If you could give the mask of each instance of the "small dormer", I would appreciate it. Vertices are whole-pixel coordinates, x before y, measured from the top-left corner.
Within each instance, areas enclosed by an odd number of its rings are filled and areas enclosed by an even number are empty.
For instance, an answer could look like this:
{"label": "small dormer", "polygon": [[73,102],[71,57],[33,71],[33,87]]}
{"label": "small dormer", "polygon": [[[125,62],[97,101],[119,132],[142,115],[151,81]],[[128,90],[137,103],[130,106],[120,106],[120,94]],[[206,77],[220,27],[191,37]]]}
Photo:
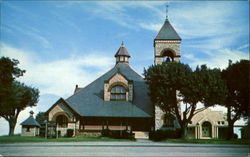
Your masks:
{"label": "small dormer", "polygon": [[104,81],[104,100],[107,101],[133,101],[133,81],[131,80],[129,80],[123,75],[119,72],[117,72],[107,80]]}
{"label": "small dormer", "polygon": [[123,41],[120,47],[116,53],[115,55],[116,59],[116,64],[119,63],[129,63],[129,60],[130,56],[128,52],[123,43]]}

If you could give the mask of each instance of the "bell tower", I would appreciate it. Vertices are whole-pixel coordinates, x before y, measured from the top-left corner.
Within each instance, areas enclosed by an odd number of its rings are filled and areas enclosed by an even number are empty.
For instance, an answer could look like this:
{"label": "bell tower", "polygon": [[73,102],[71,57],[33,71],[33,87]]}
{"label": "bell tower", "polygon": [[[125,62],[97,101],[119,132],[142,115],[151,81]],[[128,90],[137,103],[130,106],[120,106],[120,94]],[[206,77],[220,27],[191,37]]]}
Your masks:
{"label": "bell tower", "polygon": [[[181,39],[173,27],[170,23],[168,17],[168,6],[166,6],[166,18],[164,23],[154,40],[154,61],[155,65],[160,64],[162,64],[162,62],[179,62],[180,60],[180,51]],[[163,127],[167,124],[163,124],[167,121],[173,124],[174,124],[172,129],[174,129],[178,126],[177,121],[178,120],[174,120],[174,118],[167,117],[166,114],[159,106],[155,105],[155,130],[161,129]]]}
{"label": "bell tower", "polygon": [[[162,64],[163,61],[175,61],[179,62],[180,60],[180,51],[181,39],[173,27],[169,22],[167,12],[166,14],[166,18],[164,23],[154,40],[154,57],[155,55],[154,62],[156,64]],[[168,12],[168,10],[165,11]]]}

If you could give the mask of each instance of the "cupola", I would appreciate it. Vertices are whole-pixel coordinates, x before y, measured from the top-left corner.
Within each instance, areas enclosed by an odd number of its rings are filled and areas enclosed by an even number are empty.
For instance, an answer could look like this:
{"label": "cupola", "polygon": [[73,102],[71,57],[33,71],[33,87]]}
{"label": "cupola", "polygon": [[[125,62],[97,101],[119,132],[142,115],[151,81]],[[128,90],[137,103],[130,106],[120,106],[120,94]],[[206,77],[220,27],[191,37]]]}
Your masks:
{"label": "cupola", "polygon": [[120,47],[116,53],[115,55],[116,59],[116,64],[119,63],[128,63],[129,61],[130,56],[126,48],[125,47],[123,41]]}

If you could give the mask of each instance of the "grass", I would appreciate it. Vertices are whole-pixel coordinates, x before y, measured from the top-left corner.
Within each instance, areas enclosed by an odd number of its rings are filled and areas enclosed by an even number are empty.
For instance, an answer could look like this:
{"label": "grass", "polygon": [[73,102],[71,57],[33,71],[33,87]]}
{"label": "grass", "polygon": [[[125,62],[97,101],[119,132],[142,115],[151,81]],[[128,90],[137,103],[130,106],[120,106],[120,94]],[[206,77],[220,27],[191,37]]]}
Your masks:
{"label": "grass", "polygon": [[50,138],[46,139],[41,137],[32,137],[16,135],[14,136],[0,136],[0,143],[13,143],[30,142],[73,142],[96,141],[130,141],[132,140],[124,139],[114,139],[106,137],[81,137],[73,138],[75,137],[69,138],[57,138],[59,139],[54,138]]}
{"label": "grass", "polygon": [[234,144],[249,145],[249,141],[246,139],[236,139],[230,140],[214,139],[167,139],[160,142],[173,143],[189,143],[206,144]]}
{"label": "grass", "polygon": [[[124,139],[116,139],[105,137],[90,137],[64,138],[57,138],[59,139],[51,138],[47,139],[40,137],[32,137],[16,135],[14,136],[0,136],[0,143],[12,143],[31,142],[82,142],[87,141],[85,142],[96,141],[107,141],[105,142],[111,141],[109,142],[116,141],[132,141],[134,140]],[[207,144],[234,144],[249,145],[249,141],[246,139],[239,139],[229,140],[211,139],[167,139],[159,142],[172,143],[188,143]]]}

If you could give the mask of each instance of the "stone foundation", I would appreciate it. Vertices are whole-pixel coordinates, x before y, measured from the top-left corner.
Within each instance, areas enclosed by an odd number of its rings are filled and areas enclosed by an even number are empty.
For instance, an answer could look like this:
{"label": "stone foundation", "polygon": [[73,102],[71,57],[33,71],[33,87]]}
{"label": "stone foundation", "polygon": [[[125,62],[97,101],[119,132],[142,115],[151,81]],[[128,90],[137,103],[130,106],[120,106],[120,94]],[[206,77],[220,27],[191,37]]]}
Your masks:
{"label": "stone foundation", "polygon": [[96,132],[90,131],[92,132],[88,131],[90,132],[86,131],[81,131],[83,132],[79,131],[81,132],[77,131],[76,133],[76,137],[98,137],[102,136],[101,132]]}

